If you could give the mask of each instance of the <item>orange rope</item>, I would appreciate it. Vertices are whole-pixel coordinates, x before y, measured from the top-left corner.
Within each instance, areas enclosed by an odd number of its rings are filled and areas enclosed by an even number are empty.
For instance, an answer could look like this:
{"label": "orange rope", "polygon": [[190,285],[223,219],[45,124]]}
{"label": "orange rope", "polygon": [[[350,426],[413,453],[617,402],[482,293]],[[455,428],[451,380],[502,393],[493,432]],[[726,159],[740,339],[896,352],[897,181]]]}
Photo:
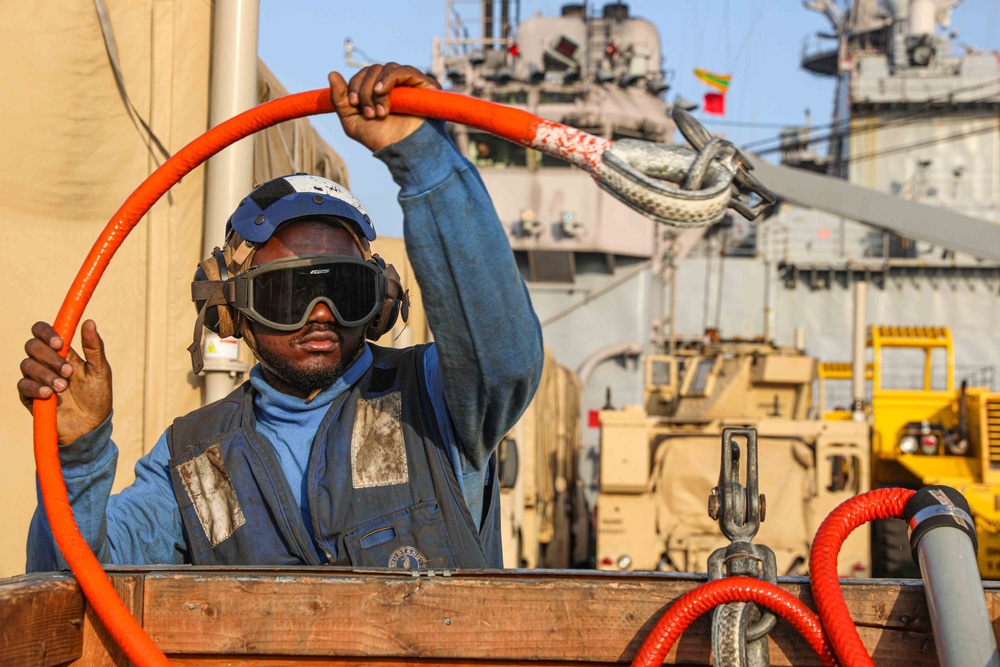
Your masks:
{"label": "orange rope", "polygon": [[[332,111],[328,89],[278,99],[246,112],[212,129],[187,145],[150,175],[129,197],[108,223],[81,267],[58,313],[54,327],[65,343],[60,354],[65,357],[83,312],[108,264],[129,233],[152,206],[171,186],[210,157],[235,141],[274,124],[311,114]],[[140,667],[167,665],[167,660],[122,602],[79,530],[72,513],[59,459],[56,414],[57,399],[53,397],[34,400],[34,449],[39,484],[46,513],[55,541],[91,605],[111,635],[132,662]]]}

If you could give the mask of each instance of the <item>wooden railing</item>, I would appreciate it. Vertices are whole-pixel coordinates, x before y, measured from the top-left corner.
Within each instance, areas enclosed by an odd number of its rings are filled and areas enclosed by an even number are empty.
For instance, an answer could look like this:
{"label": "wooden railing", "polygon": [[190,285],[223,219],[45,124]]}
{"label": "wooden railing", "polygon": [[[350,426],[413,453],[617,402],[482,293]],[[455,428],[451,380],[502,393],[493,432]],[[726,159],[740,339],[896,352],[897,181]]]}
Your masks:
{"label": "wooden railing", "polygon": [[[698,575],[577,571],[513,571],[436,573],[432,576],[313,568],[253,569],[154,568],[109,570],[115,587],[159,647],[178,665],[230,665],[431,665],[599,665],[628,664],[666,606],[702,581]],[[101,666],[127,664],[87,606],[74,580],[65,574],[24,575],[0,581],[0,665],[50,667],[58,665]],[[844,585],[845,598],[861,636],[878,665],[914,667],[938,664],[921,581],[853,580]],[[710,665],[710,626],[707,614],[690,628],[667,659],[673,665]],[[781,622],[769,638],[772,665],[817,665],[818,659],[790,627]],[[781,586],[813,606],[806,579],[782,579]],[[1000,582],[986,582],[986,598],[992,619],[1000,616]]]}

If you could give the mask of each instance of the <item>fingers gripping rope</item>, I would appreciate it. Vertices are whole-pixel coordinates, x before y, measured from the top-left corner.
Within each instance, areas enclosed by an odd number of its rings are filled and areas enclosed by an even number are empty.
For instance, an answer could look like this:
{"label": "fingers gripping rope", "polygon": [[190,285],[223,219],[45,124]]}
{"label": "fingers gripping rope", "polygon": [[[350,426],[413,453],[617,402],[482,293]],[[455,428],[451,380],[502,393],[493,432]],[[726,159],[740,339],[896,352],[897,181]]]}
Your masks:
{"label": "fingers gripping rope", "polygon": [[[649,150],[625,143],[604,162],[612,142],[560,124],[542,120],[526,112],[451,93],[411,88],[396,88],[389,95],[393,112],[437,118],[471,125],[520,144],[560,157],[594,174],[604,187],[630,205],[658,220],[679,225],[706,224],[720,218],[721,192],[730,193],[735,166],[728,148],[717,144],[700,152],[668,146],[658,149],[664,156],[651,158]],[[278,123],[310,115],[333,112],[328,88],[288,96],[263,104],[217,126],[180,150],[144,180],[109,221],[75,278],[53,325],[65,343],[60,353],[65,357],[83,312],[111,259],[132,229],[159,198],[188,173],[231,143]],[[115,641],[135,665],[166,665],[168,661],[124,606],[82,536],[74,520],[58,456],[55,397],[34,401],[34,450],[43,503],[56,542],[86,596]],[[703,194],[677,189],[640,177],[639,172],[666,179],[702,188]],[[717,151],[720,160],[702,156],[710,150]],[[712,212],[701,211],[712,201]]]}

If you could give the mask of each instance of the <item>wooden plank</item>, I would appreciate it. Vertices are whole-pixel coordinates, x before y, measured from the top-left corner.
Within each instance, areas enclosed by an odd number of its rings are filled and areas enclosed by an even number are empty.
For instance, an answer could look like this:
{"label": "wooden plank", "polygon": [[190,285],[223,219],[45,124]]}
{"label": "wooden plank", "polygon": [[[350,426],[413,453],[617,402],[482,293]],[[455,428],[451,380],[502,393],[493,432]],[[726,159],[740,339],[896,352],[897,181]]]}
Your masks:
{"label": "wooden plank", "polygon": [[[629,662],[665,608],[700,582],[699,578],[660,574],[499,572],[494,574],[420,577],[294,569],[277,576],[246,571],[228,575],[210,571],[153,572],[145,583],[145,628],[167,654],[265,657],[292,656],[379,658],[387,665],[415,659],[470,661],[499,660],[505,664],[574,662],[618,664]],[[878,664],[912,667],[937,664],[921,585],[861,581],[845,584],[845,597],[863,640]],[[771,660],[773,665],[816,665],[819,660],[790,627],[782,623],[771,637]],[[708,665],[710,628],[707,616],[692,624],[668,659],[683,664]],[[782,584],[812,605],[807,586],[799,580]]]}
{"label": "wooden plank", "polygon": [[0,580],[0,665],[17,665],[21,667],[45,667],[63,664],[81,655],[83,638],[84,599],[74,579],[67,575],[24,575]]}
{"label": "wooden plank", "polygon": [[[83,632],[83,648],[80,658],[71,665],[71,667],[129,667],[131,664],[105,627],[92,607],[88,604],[86,610]],[[143,576],[138,574],[124,574],[109,572],[110,581],[125,605],[141,624],[144,606],[143,599]]]}
{"label": "wooden plank", "polygon": [[[148,575],[136,570],[112,573],[113,583],[159,645],[178,664],[196,666],[245,664],[272,667],[295,664],[416,666],[442,664],[465,667],[487,660],[494,665],[607,665],[628,663],[668,604],[701,582],[691,575],[508,571],[435,577],[309,569],[258,571],[154,568]],[[75,583],[68,575],[57,574],[0,580],[0,664],[45,665],[72,664],[89,667],[128,664],[94,617],[84,618],[84,603]],[[878,664],[912,667],[937,663],[921,582],[871,581],[847,582],[843,593],[863,640]],[[772,665],[818,665],[807,645],[783,623],[771,636]],[[705,617],[691,627],[667,661],[679,665],[709,665],[709,623]],[[1000,606],[1000,584],[985,582],[987,604],[996,630]],[[781,585],[813,606],[805,580],[785,580]]]}
{"label": "wooden plank", "polygon": [[[616,667],[622,663],[608,663],[569,661],[522,661],[490,660],[486,662],[479,660],[473,662],[442,659],[415,660],[411,659],[367,658],[350,657],[336,658],[322,658],[306,656],[287,657],[275,656],[255,658],[186,657],[170,656],[170,662],[174,667],[294,667],[298,665],[308,665],[312,667],[429,667],[433,666],[452,667]],[[674,663],[671,667],[702,667],[698,665],[685,663]]]}

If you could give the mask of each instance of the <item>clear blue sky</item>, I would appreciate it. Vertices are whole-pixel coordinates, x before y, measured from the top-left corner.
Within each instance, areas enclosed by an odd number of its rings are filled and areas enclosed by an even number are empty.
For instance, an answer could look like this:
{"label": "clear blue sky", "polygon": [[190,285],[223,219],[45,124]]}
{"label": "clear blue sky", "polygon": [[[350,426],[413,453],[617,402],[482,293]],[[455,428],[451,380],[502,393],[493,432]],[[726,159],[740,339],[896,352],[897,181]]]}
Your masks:
{"label": "clear blue sky", "polygon": [[[668,100],[679,94],[696,101],[709,89],[692,77],[695,66],[732,75],[725,120],[755,123],[802,124],[805,109],[811,109],[813,124],[829,123],[834,80],[810,74],[798,67],[803,40],[829,28],[828,20],[795,0],[633,0],[629,4],[631,15],[649,20],[660,30],[665,67],[676,72]],[[356,47],[377,62],[395,61],[429,70],[433,37],[445,35],[445,0],[366,0],[358,3],[339,0],[261,0],[259,54],[291,93],[327,86],[326,73],[337,68],[348,78],[356,71],[344,65],[344,39],[351,37]],[[313,117],[313,123],[323,136],[347,161],[353,191],[367,207],[382,234],[401,236],[402,215],[395,199],[396,187],[383,166],[364,149],[344,136],[335,117]],[[952,14],[952,27],[959,31],[957,40],[981,49],[1000,49],[1000,0],[965,0]],[[710,124],[713,118],[699,115],[713,131],[723,132],[739,145],[777,135],[778,128],[745,128]],[[521,19],[540,11],[547,16],[556,16],[564,2],[549,0],[522,0]],[[455,6],[464,16],[479,16],[479,0],[455,0]]]}

